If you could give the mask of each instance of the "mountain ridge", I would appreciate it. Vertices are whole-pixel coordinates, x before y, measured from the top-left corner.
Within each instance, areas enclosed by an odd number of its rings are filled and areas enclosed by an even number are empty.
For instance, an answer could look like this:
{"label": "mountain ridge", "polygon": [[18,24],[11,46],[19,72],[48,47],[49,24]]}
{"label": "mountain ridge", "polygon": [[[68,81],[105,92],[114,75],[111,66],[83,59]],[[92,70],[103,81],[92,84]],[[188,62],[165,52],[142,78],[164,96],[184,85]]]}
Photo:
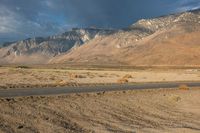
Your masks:
{"label": "mountain ridge", "polygon": [[[98,63],[102,64],[111,63],[117,64],[136,65],[200,65],[199,60],[200,56],[197,51],[193,48],[199,49],[200,43],[199,45],[200,37],[199,39],[200,23],[200,10],[195,10],[195,11],[179,13],[177,14],[159,17],[152,19],[146,19],[140,20],[127,28],[111,35],[107,36],[100,40],[98,39],[94,39],[77,49],[77,50],[54,58],[50,63],[82,62],[86,64],[91,63]],[[191,52],[192,53],[187,53],[187,50]],[[186,42],[182,42],[183,39]],[[190,45],[194,45],[191,48]]]}
{"label": "mountain ridge", "polygon": [[[12,43],[7,43],[9,44],[5,46],[0,49],[0,62],[3,62],[5,60],[4,62],[13,63],[22,63],[33,64],[38,62],[36,61],[30,62],[22,61],[16,58],[24,57],[31,58],[28,56],[35,56],[34,54],[38,55],[45,56],[47,60],[55,56],[68,51],[68,50],[73,49],[80,46],[86,42],[96,37],[105,35],[110,34],[115,31],[110,29],[90,28],[74,28],[62,34],[61,34],[44,38],[42,37],[30,38]],[[40,57],[38,57],[38,60],[40,60]],[[15,61],[18,60],[20,61]]]}
{"label": "mountain ridge", "polygon": [[[28,39],[9,44],[0,49],[0,63],[10,64],[20,63],[31,64],[62,63],[72,62],[76,63],[81,62],[86,64],[91,63],[104,63],[134,65],[185,65],[188,63],[183,61],[177,64],[178,61],[170,61],[173,60],[179,60],[174,57],[179,57],[180,54],[182,58],[191,58],[192,54],[190,55],[184,53],[180,53],[179,47],[184,47],[189,49],[190,47],[183,45],[179,45],[179,43],[185,44],[183,43],[181,37],[186,38],[185,42],[189,43],[188,40],[192,43],[195,42],[195,46],[198,50],[198,37],[200,29],[200,9],[174,14],[167,15],[150,19],[142,19],[131,25],[129,27],[117,30],[96,28],[74,28],[62,34],[43,38],[40,37],[36,38]],[[164,54],[171,54],[171,51],[166,52],[162,50],[164,45],[167,49],[171,48],[175,53],[173,58]],[[198,53],[193,52],[199,57]],[[159,50],[164,52],[160,54]],[[175,39],[177,43],[173,43]],[[194,62],[191,64],[199,64]],[[159,49],[155,49],[156,46]]]}

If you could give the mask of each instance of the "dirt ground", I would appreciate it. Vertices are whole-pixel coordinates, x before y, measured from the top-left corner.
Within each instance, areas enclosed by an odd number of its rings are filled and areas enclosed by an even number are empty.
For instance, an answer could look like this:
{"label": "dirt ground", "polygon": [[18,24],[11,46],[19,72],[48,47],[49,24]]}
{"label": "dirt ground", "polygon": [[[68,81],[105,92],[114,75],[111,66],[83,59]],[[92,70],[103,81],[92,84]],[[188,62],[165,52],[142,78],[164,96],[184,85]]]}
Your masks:
{"label": "dirt ground", "polygon": [[150,69],[140,70],[134,69],[136,70],[124,70],[120,71],[116,70],[79,70],[57,69],[47,69],[43,68],[39,69],[29,68],[22,68],[4,67],[0,67],[0,89],[19,88],[43,87],[70,86],[85,84],[105,84],[109,83],[132,82],[156,82],[179,81],[200,81],[200,69],[182,69],[178,70],[174,69],[164,70]]}
{"label": "dirt ground", "polygon": [[149,133],[200,133],[200,103],[199,99],[200,95],[200,88],[194,88],[189,90],[175,89],[153,90],[142,90],[100,93],[80,94],[74,94],[59,96],[52,96],[24,97],[0,99],[0,132],[3,133],[57,133],[65,132],[74,133],[90,133],[88,132],[95,133]]}

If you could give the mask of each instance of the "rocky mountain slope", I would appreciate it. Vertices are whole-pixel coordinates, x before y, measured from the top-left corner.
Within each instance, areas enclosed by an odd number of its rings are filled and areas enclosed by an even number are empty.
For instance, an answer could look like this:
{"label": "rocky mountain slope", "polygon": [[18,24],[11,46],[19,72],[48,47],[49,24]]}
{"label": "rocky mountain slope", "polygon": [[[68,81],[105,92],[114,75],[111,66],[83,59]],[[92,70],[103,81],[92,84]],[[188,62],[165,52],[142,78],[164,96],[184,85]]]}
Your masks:
{"label": "rocky mountain slope", "polygon": [[113,30],[109,30],[93,28],[84,28],[86,29],[73,28],[73,29],[64,33],[60,35],[52,36],[45,38],[40,37],[31,39],[28,39],[20,41],[13,43],[9,43],[8,45],[4,45],[4,47],[0,49],[0,63],[21,63],[32,64],[47,63],[49,59],[53,58],[53,57],[62,53],[70,51],[77,48],[78,47],[96,37],[110,34],[114,32]]}
{"label": "rocky mountain slope", "polygon": [[141,20],[127,28],[119,31],[117,33],[102,37],[93,39],[75,50],[65,54],[60,55],[54,58],[49,63],[57,63],[80,62],[90,64],[102,64],[142,65],[194,65],[200,65],[200,10],[192,11],[160,17],[152,19]]}
{"label": "rocky mountain slope", "polygon": [[159,17],[151,19],[143,19],[128,27],[117,31],[93,28],[79,29],[75,28],[63,34],[44,38],[39,38],[29,39],[9,44],[0,49],[0,63],[40,64],[49,63],[72,63],[95,64],[136,65],[182,65],[200,65],[200,52],[199,54],[200,46],[200,9],[191,11]]}

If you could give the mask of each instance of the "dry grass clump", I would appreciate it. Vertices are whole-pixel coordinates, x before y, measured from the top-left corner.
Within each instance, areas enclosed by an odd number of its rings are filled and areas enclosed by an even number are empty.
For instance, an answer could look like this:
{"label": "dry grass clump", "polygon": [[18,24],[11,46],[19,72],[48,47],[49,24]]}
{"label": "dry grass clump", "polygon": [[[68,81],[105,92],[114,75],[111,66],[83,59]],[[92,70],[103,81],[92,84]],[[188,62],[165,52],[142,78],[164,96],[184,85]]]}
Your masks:
{"label": "dry grass clump", "polygon": [[126,74],[126,75],[121,78],[122,79],[117,80],[117,83],[128,83],[130,81],[127,79],[133,78],[132,75],[128,74]]}
{"label": "dry grass clump", "polygon": [[179,90],[189,90],[189,87],[186,85],[183,84],[179,86]]}
{"label": "dry grass clump", "polygon": [[100,77],[108,77],[105,75],[97,75]]}
{"label": "dry grass clump", "polygon": [[85,75],[85,79],[86,77],[90,78],[94,78],[96,74],[97,75],[99,74],[88,72],[86,72],[81,74]]}
{"label": "dry grass clump", "polygon": [[29,69],[31,67],[25,66],[16,66],[16,68],[23,69]]}
{"label": "dry grass clump", "polygon": [[69,76],[71,79],[76,78],[86,78],[86,76],[77,74],[72,73],[70,74],[69,75]]}
{"label": "dry grass clump", "polygon": [[177,102],[179,102],[181,99],[181,97],[177,95],[174,95],[170,97],[172,101]]}
{"label": "dry grass clump", "polygon": [[133,78],[132,75],[128,74],[127,74],[122,78],[126,79]]}
{"label": "dry grass clump", "polygon": [[123,84],[124,83],[128,83],[129,82],[128,79],[124,78],[117,80],[117,83]]}
{"label": "dry grass clump", "polygon": [[95,78],[95,75],[89,75],[89,78]]}
{"label": "dry grass clump", "polygon": [[58,80],[57,82],[56,80],[56,85],[62,85],[60,86],[67,85],[68,85],[68,82],[63,80]]}
{"label": "dry grass clump", "polygon": [[54,76],[50,76],[49,79],[52,80],[56,80],[56,77]]}

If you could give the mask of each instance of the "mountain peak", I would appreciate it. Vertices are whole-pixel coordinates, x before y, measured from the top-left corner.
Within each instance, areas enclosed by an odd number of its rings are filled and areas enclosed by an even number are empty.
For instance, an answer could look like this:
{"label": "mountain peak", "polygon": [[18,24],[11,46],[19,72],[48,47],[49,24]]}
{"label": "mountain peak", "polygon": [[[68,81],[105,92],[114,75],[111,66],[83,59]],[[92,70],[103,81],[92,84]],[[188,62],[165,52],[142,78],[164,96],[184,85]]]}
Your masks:
{"label": "mountain peak", "polygon": [[[193,65],[199,64],[198,60],[200,56],[198,51],[199,47],[200,23],[200,14],[199,10],[194,10],[196,11],[191,11],[168,15],[150,19],[144,19],[140,20],[129,27],[114,34],[105,37],[100,39],[94,39],[86,44],[80,47],[75,50],[65,54],[57,57],[52,60],[52,62],[57,63],[62,63],[69,62],[73,63],[79,62],[84,63],[107,64],[118,64],[141,65],[188,65],[186,64]],[[186,52],[190,50],[190,53]]]}

